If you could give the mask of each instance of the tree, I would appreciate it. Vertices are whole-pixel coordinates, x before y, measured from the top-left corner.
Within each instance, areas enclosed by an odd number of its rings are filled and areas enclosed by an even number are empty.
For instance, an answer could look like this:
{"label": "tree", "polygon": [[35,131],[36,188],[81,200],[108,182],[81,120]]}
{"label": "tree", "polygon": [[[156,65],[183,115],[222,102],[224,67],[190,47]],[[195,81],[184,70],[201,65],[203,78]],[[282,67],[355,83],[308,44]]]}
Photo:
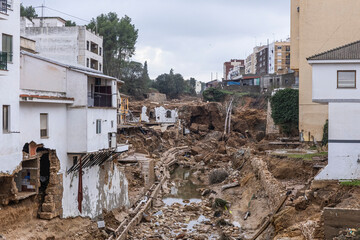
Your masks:
{"label": "tree", "polygon": [[36,14],[36,10],[32,6],[24,7],[21,3],[20,6],[20,16],[22,17],[26,17],[30,19],[37,17],[39,16]]}
{"label": "tree", "polygon": [[298,120],[299,112],[299,91],[294,89],[284,89],[277,92],[271,98],[270,103],[271,101],[272,117],[275,124],[280,126],[283,132],[289,135],[293,133],[298,133],[298,126],[299,118]]}
{"label": "tree", "polygon": [[137,41],[138,35],[138,31],[135,27],[135,25],[131,23],[131,18],[125,16],[120,19],[116,13],[112,12],[106,14],[102,14],[95,19],[92,19],[90,24],[86,26],[92,30],[96,30],[103,38],[104,73],[108,75],[113,76],[119,78],[121,77],[121,69],[125,67],[126,63],[135,52],[135,45]]}
{"label": "tree", "polygon": [[67,27],[76,26],[76,23],[70,20],[68,20],[65,22],[65,26]]}
{"label": "tree", "polygon": [[144,71],[145,69],[141,63],[133,61],[129,61],[131,62],[125,62],[123,66],[122,74],[121,78],[125,83],[125,85],[120,90],[126,94],[133,96],[137,99],[140,100],[144,99],[144,92],[145,94],[148,88],[147,85],[147,79],[145,78],[144,80]]}
{"label": "tree", "polygon": [[178,98],[184,93],[185,89],[185,82],[181,74],[174,74],[174,70],[172,69],[171,69],[169,74],[162,74],[157,77],[154,84],[154,87],[159,90],[160,93],[163,93],[167,95],[170,99]]}

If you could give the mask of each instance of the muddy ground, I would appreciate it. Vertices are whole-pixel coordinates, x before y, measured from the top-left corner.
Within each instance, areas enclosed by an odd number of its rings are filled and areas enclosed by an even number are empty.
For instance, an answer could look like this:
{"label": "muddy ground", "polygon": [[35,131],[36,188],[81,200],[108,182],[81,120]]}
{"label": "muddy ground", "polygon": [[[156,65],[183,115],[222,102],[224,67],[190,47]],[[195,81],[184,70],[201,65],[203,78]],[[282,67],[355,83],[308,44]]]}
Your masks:
{"label": "muddy ground", "polygon": [[[142,131],[136,128],[122,131],[118,138],[119,143],[130,143],[130,154],[135,152],[147,154],[155,160],[155,171],[157,177],[164,164],[163,153],[174,147],[188,146],[184,152],[176,157],[177,163],[169,169],[171,176],[165,183],[152,208],[143,216],[143,220],[135,229],[131,229],[127,239],[249,239],[269,221],[269,226],[257,239],[324,239],[322,213],[323,207],[359,207],[360,188],[342,186],[337,183],[320,188],[313,187],[312,180],[322,166],[326,165],[326,158],[306,160],[279,155],[268,154],[276,148],[269,143],[280,136],[265,136],[266,118],[266,99],[246,97],[237,102],[233,110],[230,135],[224,136],[223,132],[225,117],[225,105],[218,103],[206,103],[193,99],[189,101],[175,101],[166,103],[167,108],[178,108],[182,131],[178,132],[178,126],[169,126],[166,131],[144,127]],[[105,212],[100,218],[104,219],[108,229],[98,229],[96,221],[84,218],[43,220],[37,219],[39,199],[35,197],[0,208],[0,235],[6,239],[107,239],[112,234],[110,229],[115,229],[132,212],[127,209],[118,209],[111,212]],[[126,164],[125,170],[129,183],[129,195],[131,204],[136,204],[142,197],[146,191],[144,187],[144,178],[137,164]],[[130,104],[135,113],[142,105],[153,106],[159,104],[148,102],[138,102]],[[287,192],[289,195],[277,214],[276,209],[284,198]],[[223,185],[238,183],[237,187],[222,190]],[[226,172],[221,174],[213,174],[216,170]],[[183,134],[185,129],[189,130],[190,134]],[[300,149],[309,149],[304,144]]]}

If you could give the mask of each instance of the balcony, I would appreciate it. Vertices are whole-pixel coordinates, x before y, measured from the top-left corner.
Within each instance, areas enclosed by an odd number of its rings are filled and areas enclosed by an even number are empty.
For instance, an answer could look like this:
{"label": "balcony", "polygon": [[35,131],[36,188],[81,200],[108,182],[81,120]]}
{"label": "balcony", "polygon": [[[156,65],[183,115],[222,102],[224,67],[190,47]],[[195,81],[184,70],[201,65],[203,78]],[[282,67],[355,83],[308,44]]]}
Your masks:
{"label": "balcony", "polygon": [[3,13],[7,14],[8,5],[8,1],[6,0],[0,0],[0,13]]}
{"label": "balcony", "polygon": [[[5,70],[5,71],[9,70],[7,68],[8,56],[9,54],[5,52],[0,52],[0,70]],[[12,56],[11,54],[10,56]]]}
{"label": "balcony", "polygon": [[89,92],[88,95],[88,106],[91,107],[102,107],[109,108],[113,107],[112,105],[112,101],[113,95],[111,92],[111,86],[95,86],[94,91]]}
{"label": "balcony", "polygon": [[0,0],[0,20],[7,20],[8,18],[8,11],[9,5],[8,0]]}

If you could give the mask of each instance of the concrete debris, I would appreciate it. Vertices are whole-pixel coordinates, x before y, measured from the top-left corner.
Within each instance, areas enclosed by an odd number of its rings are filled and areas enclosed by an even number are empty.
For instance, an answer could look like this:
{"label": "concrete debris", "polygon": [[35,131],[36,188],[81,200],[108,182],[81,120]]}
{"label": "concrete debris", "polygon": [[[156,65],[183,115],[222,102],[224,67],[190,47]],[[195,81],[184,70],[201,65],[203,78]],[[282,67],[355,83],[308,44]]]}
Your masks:
{"label": "concrete debris", "polygon": [[[347,184],[317,182],[313,180],[316,175],[327,163],[327,155],[299,142],[293,145],[289,144],[291,139],[278,139],[277,134],[266,135],[267,101],[264,97],[255,98],[243,97],[238,101],[234,100],[232,110],[227,123],[230,127],[224,136],[224,124],[226,116],[226,105],[221,103],[205,103],[197,99],[167,102],[162,100],[134,102],[128,103],[131,112],[144,122],[139,126],[119,129],[117,139],[119,143],[128,143],[130,147],[128,153],[120,155],[118,159],[99,166],[101,177],[108,184],[101,187],[100,195],[118,187],[122,189],[120,181],[111,181],[111,176],[120,168],[127,180],[128,196],[128,205],[108,211],[98,206],[94,219],[80,217],[65,219],[55,217],[61,215],[61,188],[56,188],[61,180],[56,159],[51,160],[50,189],[42,195],[35,194],[32,198],[14,201],[15,192],[11,192],[11,186],[15,184],[9,176],[0,177],[0,185],[8,187],[0,189],[0,198],[3,204],[0,209],[0,233],[3,239],[19,239],[19,236],[26,236],[30,239],[111,239],[199,239],[324,239],[328,232],[323,225],[333,227],[335,223],[330,211],[351,211],[342,217],[354,216],[355,209],[359,209],[360,188]],[[337,239],[345,239],[354,233],[342,226],[335,229]],[[72,185],[77,186],[77,175],[74,174]],[[39,215],[43,218],[52,219],[45,221],[38,220]]]}

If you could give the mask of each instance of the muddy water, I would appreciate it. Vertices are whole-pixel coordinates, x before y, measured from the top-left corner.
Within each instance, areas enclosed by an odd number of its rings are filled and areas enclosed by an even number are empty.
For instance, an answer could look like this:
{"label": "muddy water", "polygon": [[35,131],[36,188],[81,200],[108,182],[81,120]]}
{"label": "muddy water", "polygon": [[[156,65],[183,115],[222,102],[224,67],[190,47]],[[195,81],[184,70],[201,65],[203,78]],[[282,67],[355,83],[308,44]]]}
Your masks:
{"label": "muddy water", "polygon": [[202,186],[194,184],[191,180],[192,173],[191,169],[179,166],[172,172],[170,180],[172,184],[170,193],[166,195],[163,199],[164,204],[169,206],[175,203],[186,205],[192,203],[197,203],[201,202],[201,193],[197,189],[202,187]]}

